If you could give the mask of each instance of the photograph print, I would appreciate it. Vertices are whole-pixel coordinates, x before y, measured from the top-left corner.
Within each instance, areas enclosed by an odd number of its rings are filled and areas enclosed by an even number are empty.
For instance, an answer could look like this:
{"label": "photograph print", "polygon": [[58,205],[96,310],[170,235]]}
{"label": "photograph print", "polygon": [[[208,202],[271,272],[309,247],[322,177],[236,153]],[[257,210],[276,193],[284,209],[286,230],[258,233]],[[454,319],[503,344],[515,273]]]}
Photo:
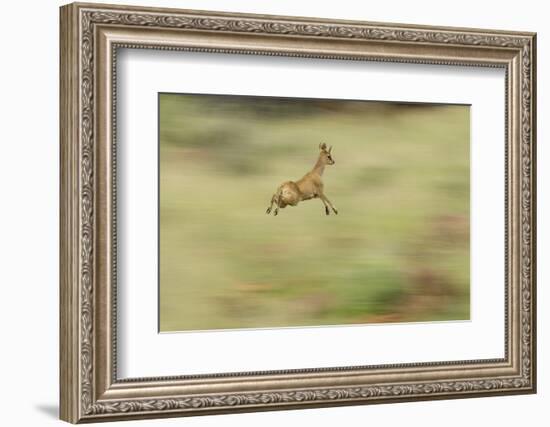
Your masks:
{"label": "photograph print", "polygon": [[159,93],[159,331],[167,332],[323,326],[470,320],[470,105],[407,103],[378,101],[173,93]]}

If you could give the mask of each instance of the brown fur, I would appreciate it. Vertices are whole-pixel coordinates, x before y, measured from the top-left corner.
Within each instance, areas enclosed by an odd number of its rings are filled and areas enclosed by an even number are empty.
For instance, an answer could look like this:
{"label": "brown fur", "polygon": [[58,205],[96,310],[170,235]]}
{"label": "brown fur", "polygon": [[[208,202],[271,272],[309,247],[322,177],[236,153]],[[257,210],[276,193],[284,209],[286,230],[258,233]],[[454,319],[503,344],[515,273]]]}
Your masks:
{"label": "brown fur", "polygon": [[324,186],[322,180],[322,176],[326,165],[332,165],[335,163],[331,154],[332,146],[327,151],[327,147],[324,143],[319,146],[320,151],[318,159],[313,169],[296,182],[292,181],[287,181],[281,184],[271,199],[270,205],[265,212],[270,215],[274,204],[276,206],[273,212],[274,216],[278,214],[278,210],[289,206],[295,206],[301,201],[309,200],[315,198],[320,198],[324,205],[326,215],[330,214],[329,207],[335,214],[339,214],[336,209],[324,194]]}

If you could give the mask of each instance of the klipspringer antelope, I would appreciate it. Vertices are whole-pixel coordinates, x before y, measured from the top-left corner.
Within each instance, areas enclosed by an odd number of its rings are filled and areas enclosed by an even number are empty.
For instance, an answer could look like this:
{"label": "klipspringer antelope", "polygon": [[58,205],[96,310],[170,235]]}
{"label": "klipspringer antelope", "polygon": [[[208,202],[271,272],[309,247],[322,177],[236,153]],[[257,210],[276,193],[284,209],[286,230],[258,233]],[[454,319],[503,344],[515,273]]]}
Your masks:
{"label": "klipspringer antelope", "polygon": [[[324,205],[326,215],[329,215],[331,209],[335,214],[339,214],[337,210],[324,193],[324,187],[322,177],[326,165],[334,165],[335,163],[331,154],[332,146],[327,149],[325,142],[319,145],[320,152],[318,159],[311,171],[307,173],[298,181],[287,181],[280,185],[271,200],[270,204],[265,213],[269,214],[273,211],[274,216],[278,214],[279,208],[284,208],[287,206],[296,206],[299,202],[316,198],[320,198]],[[275,204],[275,210],[272,209]]]}

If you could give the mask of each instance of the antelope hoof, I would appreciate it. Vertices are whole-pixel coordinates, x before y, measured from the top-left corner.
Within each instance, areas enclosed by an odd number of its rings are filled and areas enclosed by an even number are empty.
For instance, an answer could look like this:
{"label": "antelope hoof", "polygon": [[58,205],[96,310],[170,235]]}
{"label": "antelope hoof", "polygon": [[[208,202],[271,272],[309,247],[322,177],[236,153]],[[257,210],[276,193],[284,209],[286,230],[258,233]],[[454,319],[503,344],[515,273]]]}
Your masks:
{"label": "antelope hoof", "polygon": [[274,212],[274,216],[277,216],[278,214],[278,209],[275,209]]}
{"label": "antelope hoof", "polygon": [[268,207],[266,211],[266,214],[270,214],[271,212],[271,207]]}
{"label": "antelope hoof", "polygon": [[338,215],[338,213],[337,209],[333,208],[333,212],[337,215]]}
{"label": "antelope hoof", "polygon": [[325,211],[326,215],[329,215],[330,213],[329,208],[327,207],[325,207]]}

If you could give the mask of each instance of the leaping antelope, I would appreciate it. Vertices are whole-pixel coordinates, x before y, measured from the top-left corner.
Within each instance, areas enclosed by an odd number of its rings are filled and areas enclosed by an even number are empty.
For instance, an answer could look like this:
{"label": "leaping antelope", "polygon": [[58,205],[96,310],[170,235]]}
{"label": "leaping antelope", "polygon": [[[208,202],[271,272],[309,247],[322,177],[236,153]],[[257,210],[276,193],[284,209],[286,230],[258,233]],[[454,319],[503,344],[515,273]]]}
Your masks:
{"label": "leaping antelope", "polygon": [[276,206],[272,213],[277,216],[279,208],[284,208],[288,205],[295,206],[301,201],[309,200],[315,198],[320,198],[324,205],[326,216],[330,213],[329,206],[336,215],[338,211],[325,195],[323,189],[322,175],[326,165],[333,165],[335,162],[331,156],[332,146],[327,150],[326,143],[319,144],[320,151],[318,159],[312,170],[304,175],[299,181],[287,181],[280,185],[271,200],[270,206],[266,209],[266,214],[270,214],[274,205]]}

